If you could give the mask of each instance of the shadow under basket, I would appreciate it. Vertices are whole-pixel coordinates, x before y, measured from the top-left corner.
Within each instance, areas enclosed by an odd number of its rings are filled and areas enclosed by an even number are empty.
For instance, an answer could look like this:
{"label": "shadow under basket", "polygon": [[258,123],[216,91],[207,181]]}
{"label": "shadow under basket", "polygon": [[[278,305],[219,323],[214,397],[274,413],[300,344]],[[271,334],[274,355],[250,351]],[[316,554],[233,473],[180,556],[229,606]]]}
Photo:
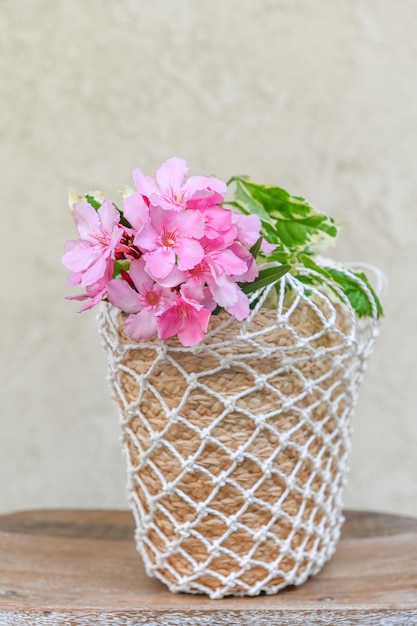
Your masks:
{"label": "shadow under basket", "polygon": [[[136,521],[136,542],[148,575],[159,579],[175,592],[205,593],[213,598],[235,595],[271,594],[288,585],[298,585],[319,571],[335,550],[343,522],[342,501],[350,443],[350,418],[365,365],[378,330],[376,318],[358,319],[347,301],[341,304],[314,287],[306,296],[305,288],[290,275],[282,281],[275,309],[262,307],[268,296],[268,287],[247,319],[240,323],[227,314],[212,316],[206,340],[192,347],[184,347],[177,339],[136,342],[123,332],[124,315],[104,302],[99,315],[99,327],[109,359],[109,380],[120,411],[123,446],[127,456],[129,501]],[[285,285],[292,287],[291,298]]]}

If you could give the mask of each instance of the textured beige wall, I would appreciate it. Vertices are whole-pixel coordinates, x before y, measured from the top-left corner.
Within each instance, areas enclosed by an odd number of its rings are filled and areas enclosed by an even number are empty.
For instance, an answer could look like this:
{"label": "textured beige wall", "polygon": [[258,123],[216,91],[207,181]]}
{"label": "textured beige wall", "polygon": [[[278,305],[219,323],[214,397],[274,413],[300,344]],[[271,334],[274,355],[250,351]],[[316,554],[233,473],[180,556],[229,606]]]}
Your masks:
{"label": "textured beige wall", "polygon": [[67,186],[83,191],[98,187],[111,194],[130,180],[132,167],[142,167],[150,173],[159,162],[172,155],[187,157],[194,173],[213,173],[226,178],[237,172],[288,187],[347,224],[336,255],[341,259],[370,261],[380,266],[390,278],[390,288],[381,337],[364,383],[354,419],[355,432],[350,481],[345,500],[349,506],[417,514],[416,287],[417,178],[416,173],[417,84],[416,0],[396,2],[373,0],[255,0],[116,0],[2,0],[0,10],[1,253],[2,285],[0,428],[0,511],[33,507],[126,507],[124,465],[119,449],[116,411],[110,401],[105,378],[106,366],[95,327],[94,312],[76,316],[74,305],[63,300],[67,273],[59,264],[64,239],[73,237],[73,226],[66,207]]}

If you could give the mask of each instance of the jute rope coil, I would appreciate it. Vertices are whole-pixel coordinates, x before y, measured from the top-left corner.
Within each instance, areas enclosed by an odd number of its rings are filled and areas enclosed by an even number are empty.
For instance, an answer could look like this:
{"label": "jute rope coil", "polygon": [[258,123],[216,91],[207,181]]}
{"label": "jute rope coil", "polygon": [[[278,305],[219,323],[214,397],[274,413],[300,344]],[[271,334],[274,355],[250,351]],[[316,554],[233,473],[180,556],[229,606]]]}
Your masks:
{"label": "jute rope coil", "polygon": [[104,303],[99,316],[99,327],[109,359],[109,380],[120,411],[123,445],[127,455],[129,500],[136,520],[136,542],[149,576],[157,577],[172,590],[206,594],[215,599],[228,595],[256,595],[263,591],[273,594],[288,584],[301,584],[311,575],[317,573],[334,552],[342,524],[342,496],[350,444],[350,416],[364,368],[378,330],[375,307],[374,317],[359,321],[343,293],[338,300],[323,288],[307,287],[290,274],[281,279],[274,309],[265,308],[276,288],[270,286],[252,298],[256,304],[247,320],[239,322],[227,315],[212,316],[206,340],[188,349],[177,340],[136,342],[123,333],[123,314]]}

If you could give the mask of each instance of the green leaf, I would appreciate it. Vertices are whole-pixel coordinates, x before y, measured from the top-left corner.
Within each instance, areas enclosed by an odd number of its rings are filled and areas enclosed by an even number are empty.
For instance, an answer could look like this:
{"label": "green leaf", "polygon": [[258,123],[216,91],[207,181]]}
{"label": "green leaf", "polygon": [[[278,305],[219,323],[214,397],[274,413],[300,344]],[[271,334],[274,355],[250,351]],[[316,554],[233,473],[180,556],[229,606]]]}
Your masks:
{"label": "green leaf", "polygon": [[302,253],[299,257],[300,262],[307,268],[312,270],[324,276],[329,280],[332,280],[332,275],[326,270],[328,269],[319,265],[314,261],[312,257]]}
{"label": "green leaf", "polygon": [[305,249],[311,244],[323,239],[328,236],[335,237],[337,233],[336,229],[331,236],[329,234],[327,220],[332,219],[325,216],[308,216],[310,217],[297,218],[293,220],[289,219],[283,219],[277,218],[275,224],[278,235],[285,246],[289,248],[300,247]]}
{"label": "green leaf", "polygon": [[310,257],[306,255],[300,255],[300,262],[307,268],[313,270],[324,278],[322,279],[316,275],[303,276],[299,275],[296,277],[303,282],[313,284],[317,282],[320,284],[325,284],[332,289],[333,293],[340,299],[340,293],[332,287],[332,283],[337,285],[342,291],[359,317],[373,316],[372,301],[361,284],[353,277],[356,277],[366,285],[375,303],[378,319],[383,313],[382,306],[375,292],[369,282],[366,276],[363,272],[353,272],[349,270],[349,274],[335,268],[329,267],[323,267],[319,265]]}
{"label": "green leaf", "polygon": [[116,207],[116,208],[120,214],[120,224],[126,227],[127,228],[132,228],[131,224],[130,223],[123,215],[122,211]]}
{"label": "green leaf", "polygon": [[[337,269],[328,267],[326,269],[333,279],[340,287],[352,306],[359,318],[360,317],[373,316],[372,302],[362,285],[351,276]],[[375,292],[371,286],[366,275],[362,272],[352,272],[356,277],[366,285],[375,303],[376,307],[377,319],[383,314],[383,308]]]}
{"label": "green leaf", "polygon": [[264,208],[268,215],[292,219],[296,216],[302,217],[306,217],[310,214],[312,207],[309,203],[302,199],[291,196],[284,188],[254,183],[240,177],[236,182],[240,184],[244,188],[246,193],[253,201],[258,203]]}
{"label": "green leaf", "polygon": [[235,197],[238,207],[246,213],[255,213],[262,221],[265,238],[273,243],[281,243],[290,250],[295,251],[300,250],[305,251],[310,247],[327,238],[336,238],[338,230],[333,218],[321,213],[304,199],[290,194],[282,188],[252,183],[244,177],[236,177],[232,179],[236,186]]}
{"label": "green leaf", "polygon": [[262,203],[248,191],[244,183],[247,182],[242,179],[235,179],[236,188],[235,191],[235,199],[238,204],[244,208],[245,213],[258,215],[261,221],[274,225],[274,221],[270,216]]}
{"label": "green leaf", "polygon": [[249,251],[254,258],[256,259],[260,251],[263,239],[263,237],[261,236],[250,249]]}
{"label": "green leaf", "polygon": [[251,293],[268,285],[277,281],[291,269],[291,265],[281,265],[279,266],[271,267],[260,270],[259,274],[256,280],[252,282],[248,283],[238,283],[243,292],[247,294]]}
{"label": "green leaf", "polygon": [[[339,299],[343,300],[342,291],[359,317],[372,316],[374,303],[378,317],[383,313],[381,304],[364,273],[346,273],[336,268],[320,267],[310,255],[322,250],[323,244],[336,238],[338,234],[338,227],[332,218],[320,212],[302,197],[290,195],[284,188],[253,183],[245,176],[231,178],[228,184],[235,183],[235,198],[233,202],[227,203],[245,214],[255,214],[260,218],[262,225],[261,235],[268,241],[276,245],[276,249],[266,255],[267,260],[281,263],[282,275],[294,266],[294,275],[306,285],[326,285]],[[258,279],[252,283],[240,285],[246,293],[251,293],[278,280],[280,276],[274,275],[274,267],[260,272]],[[306,276],[295,268],[300,264],[313,272]],[[259,253],[257,242],[253,252]]]}
{"label": "green leaf", "polygon": [[268,260],[279,262],[281,264],[288,264],[292,265],[296,263],[298,259],[292,255],[292,253],[286,250],[281,246],[279,246],[274,250],[267,255]]}
{"label": "green leaf", "polygon": [[100,209],[101,203],[97,200],[90,194],[86,194],[85,198],[88,203],[96,210]]}
{"label": "green leaf", "polygon": [[130,266],[130,260],[124,259],[120,259],[122,260],[115,260],[114,265],[114,267],[112,277],[115,278],[119,275],[121,270],[123,270],[128,271]]}

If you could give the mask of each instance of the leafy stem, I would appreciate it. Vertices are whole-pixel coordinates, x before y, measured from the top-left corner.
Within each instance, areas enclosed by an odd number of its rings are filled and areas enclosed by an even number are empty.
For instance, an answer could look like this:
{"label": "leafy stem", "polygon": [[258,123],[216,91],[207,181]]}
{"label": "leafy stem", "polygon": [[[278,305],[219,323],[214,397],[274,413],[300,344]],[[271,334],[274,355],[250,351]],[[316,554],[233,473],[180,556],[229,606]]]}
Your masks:
{"label": "leafy stem", "polygon": [[[234,208],[247,215],[254,214],[258,216],[262,225],[261,235],[266,241],[275,245],[275,249],[266,254],[261,252],[262,241],[258,240],[250,250],[255,258],[260,254],[266,262],[274,262],[278,268],[285,268],[282,275],[289,271],[303,283],[326,285],[340,300],[340,293],[344,295],[359,317],[374,316],[380,317],[383,313],[382,305],[364,272],[354,272],[342,267],[323,267],[314,261],[314,255],[335,242],[339,232],[339,228],[334,219],[320,212],[304,198],[292,195],[280,187],[253,183],[246,176],[234,176],[228,181],[228,185],[235,184],[234,199],[222,204]],[[271,271],[261,270],[258,279],[252,283],[240,285],[246,294],[280,279]],[[308,271],[301,273],[297,270],[301,265]],[[249,285],[256,285],[252,290]]]}

